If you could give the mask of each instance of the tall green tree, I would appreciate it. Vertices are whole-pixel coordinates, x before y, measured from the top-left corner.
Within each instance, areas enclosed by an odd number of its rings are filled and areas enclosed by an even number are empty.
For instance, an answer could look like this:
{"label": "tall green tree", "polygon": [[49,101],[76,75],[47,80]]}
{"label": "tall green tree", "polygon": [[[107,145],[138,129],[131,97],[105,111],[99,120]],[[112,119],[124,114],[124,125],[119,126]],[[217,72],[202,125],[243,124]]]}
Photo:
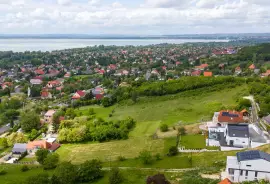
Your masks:
{"label": "tall green tree", "polygon": [[103,176],[102,173],[102,166],[100,161],[98,160],[94,160],[90,161],[87,161],[82,164],[78,167],[77,176],[79,181],[82,182],[91,182],[100,178]]}
{"label": "tall green tree", "polygon": [[75,166],[69,162],[61,162],[56,168],[54,174],[54,176],[58,182],[58,184],[74,184],[76,180],[77,173],[76,170],[76,166]]}
{"label": "tall green tree", "polygon": [[40,117],[33,111],[29,111],[31,112],[23,112],[20,118],[20,121],[22,129],[25,132],[29,132],[33,129],[39,129],[40,125]]}

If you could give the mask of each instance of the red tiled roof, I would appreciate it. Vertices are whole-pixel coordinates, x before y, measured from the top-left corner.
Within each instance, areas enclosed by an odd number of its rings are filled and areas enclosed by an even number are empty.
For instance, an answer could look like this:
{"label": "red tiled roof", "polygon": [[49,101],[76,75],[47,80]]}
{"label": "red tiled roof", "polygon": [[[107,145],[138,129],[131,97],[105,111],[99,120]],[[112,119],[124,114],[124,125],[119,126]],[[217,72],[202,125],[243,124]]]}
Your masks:
{"label": "red tiled roof", "polygon": [[[85,91],[79,90],[73,95],[72,99],[81,99],[79,98],[84,97],[86,93],[84,92]],[[80,96],[77,96],[78,95]]]}
{"label": "red tiled roof", "polygon": [[49,150],[54,151],[58,149],[61,145],[57,143],[52,143],[49,149]]}
{"label": "red tiled roof", "polygon": [[195,70],[197,71],[194,71],[190,74],[193,76],[198,76],[202,73],[201,72],[200,70]]}
{"label": "red tiled roof", "polygon": [[212,77],[213,76],[212,72],[204,72],[204,76],[207,77]]}
{"label": "red tiled roof", "polygon": [[29,142],[27,145],[27,149],[33,149],[37,147],[40,148],[47,149],[51,146],[50,145],[47,141],[43,140],[36,140],[38,141]]}
{"label": "red tiled roof", "polygon": [[242,113],[235,111],[228,111],[222,110],[224,111],[220,111],[218,118],[219,123],[220,122],[235,123],[242,123],[244,122],[243,115]]}
{"label": "red tiled roof", "polygon": [[35,73],[39,75],[44,75],[45,73],[42,69],[38,69],[34,71],[36,72]]}
{"label": "red tiled roof", "polygon": [[249,66],[249,69],[254,70],[256,68],[254,64],[253,64]]}
{"label": "red tiled roof", "polygon": [[232,184],[232,182],[227,178],[223,180],[218,184]]}

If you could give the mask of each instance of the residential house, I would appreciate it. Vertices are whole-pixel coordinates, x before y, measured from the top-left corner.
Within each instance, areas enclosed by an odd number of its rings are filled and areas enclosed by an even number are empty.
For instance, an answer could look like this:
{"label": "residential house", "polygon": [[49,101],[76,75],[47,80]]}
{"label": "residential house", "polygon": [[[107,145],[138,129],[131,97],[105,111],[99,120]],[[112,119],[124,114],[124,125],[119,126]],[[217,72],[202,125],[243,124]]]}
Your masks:
{"label": "residential house", "polygon": [[30,83],[33,85],[41,85],[43,81],[41,79],[37,78],[34,78],[30,80]]}
{"label": "residential house", "polygon": [[64,78],[70,78],[71,77],[71,73],[69,72],[67,72],[64,76]]}
{"label": "residential house", "polygon": [[200,76],[201,75],[201,71],[200,70],[196,70],[192,72],[191,75],[192,76]]}
{"label": "residential house", "polygon": [[52,99],[52,95],[50,91],[49,92],[48,88],[43,88],[41,92],[41,99]]}
{"label": "residential house", "polygon": [[15,156],[15,155],[19,157],[27,151],[27,144],[23,143],[15,143],[13,147],[12,152],[13,156]]}
{"label": "residential house", "polygon": [[53,119],[53,115],[54,115],[56,111],[54,110],[49,110],[45,113],[44,117],[44,121],[47,123],[52,123]]}
{"label": "residential house", "polygon": [[240,66],[239,66],[235,68],[235,74],[238,75],[242,73],[242,70]]}
{"label": "residential house", "polygon": [[2,89],[5,89],[12,86],[14,84],[11,82],[3,82],[5,83],[1,84]]}
{"label": "residential house", "polygon": [[58,87],[61,86],[61,82],[57,80],[53,80],[55,81],[50,81],[47,83],[47,87],[51,89],[52,88]]}
{"label": "residential house", "polygon": [[255,70],[256,68],[254,64],[251,64],[249,67],[250,70]]}
{"label": "residential house", "polygon": [[202,64],[199,66],[195,66],[195,69],[200,70],[206,70],[204,69],[208,68],[209,65],[207,64]]}
{"label": "residential house", "polygon": [[209,71],[205,71],[204,74],[205,77],[212,77],[213,75],[213,73]]}
{"label": "residential house", "polygon": [[46,73],[41,69],[37,69],[33,72],[37,75],[44,75]]}
{"label": "residential house", "polygon": [[240,112],[234,111],[225,111],[215,112],[213,118],[212,122],[207,123],[208,130],[208,134],[207,145],[210,146],[217,146],[222,148],[220,149],[224,151],[227,150],[231,150],[247,148],[254,148],[268,143],[264,136],[260,128],[255,125],[246,123],[248,120],[248,113],[244,110]]}
{"label": "residential house", "polygon": [[95,87],[97,88],[92,89],[92,91],[91,91],[94,96],[96,100],[101,100],[103,98],[105,93],[103,88],[99,87]]}
{"label": "residential house", "polygon": [[84,90],[79,90],[72,96],[72,100],[77,100],[81,99],[85,97],[86,93]]}
{"label": "residential house", "polygon": [[53,142],[54,143],[50,143],[45,140],[34,140],[36,141],[29,142],[27,145],[27,150],[28,154],[32,154],[31,155],[35,154],[37,150],[42,149],[46,149],[50,151],[50,152],[54,152],[56,150],[60,147],[60,144]]}
{"label": "residential house", "polygon": [[228,156],[227,159],[226,170],[222,175],[226,177],[232,181],[233,182],[242,182],[249,181],[268,180],[269,182],[270,176],[270,154],[257,150],[253,150],[251,151],[239,152],[234,156]]}
{"label": "residential house", "polygon": [[261,77],[266,77],[270,76],[270,70],[265,71],[267,72],[261,74]]}

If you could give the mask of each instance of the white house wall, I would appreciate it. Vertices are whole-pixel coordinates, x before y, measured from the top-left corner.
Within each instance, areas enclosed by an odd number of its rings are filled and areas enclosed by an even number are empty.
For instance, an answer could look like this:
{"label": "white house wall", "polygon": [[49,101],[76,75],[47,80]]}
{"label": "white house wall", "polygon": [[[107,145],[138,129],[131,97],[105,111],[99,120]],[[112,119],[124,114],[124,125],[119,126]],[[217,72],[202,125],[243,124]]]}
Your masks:
{"label": "white house wall", "polygon": [[[239,182],[250,181],[266,179],[266,180],[270,179],[270,162],[267,161],[262,159],[245,161],[238,162],[236,157],[227,157],[227,162],[226,171],[230,177],[228,178],[230,179],[234,182]],[[229,174],[229,168],[234,169],[234,174],[232,175]],[[256,178],[255,175],[256,171],[258,172]],[[248,171],[248,175],[246,177],[246,171]],[[243,170],[242,175],[241,174],[241,170]]]}

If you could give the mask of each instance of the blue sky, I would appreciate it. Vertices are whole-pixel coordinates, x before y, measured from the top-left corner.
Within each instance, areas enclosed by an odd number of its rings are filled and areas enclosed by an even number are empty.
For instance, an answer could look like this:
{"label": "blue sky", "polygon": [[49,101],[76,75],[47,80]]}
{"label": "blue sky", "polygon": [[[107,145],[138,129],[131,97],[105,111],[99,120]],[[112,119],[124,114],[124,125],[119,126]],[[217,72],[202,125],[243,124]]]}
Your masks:
{"label": "blue sky", "polygon": [[66,34],[70,33],[85,34],[124,34],[147,35],[174,34],[215,33],[239,33],[262,32],[270,32],[270,0],[0,0],[0,34],[38,34],[61,33]]}

